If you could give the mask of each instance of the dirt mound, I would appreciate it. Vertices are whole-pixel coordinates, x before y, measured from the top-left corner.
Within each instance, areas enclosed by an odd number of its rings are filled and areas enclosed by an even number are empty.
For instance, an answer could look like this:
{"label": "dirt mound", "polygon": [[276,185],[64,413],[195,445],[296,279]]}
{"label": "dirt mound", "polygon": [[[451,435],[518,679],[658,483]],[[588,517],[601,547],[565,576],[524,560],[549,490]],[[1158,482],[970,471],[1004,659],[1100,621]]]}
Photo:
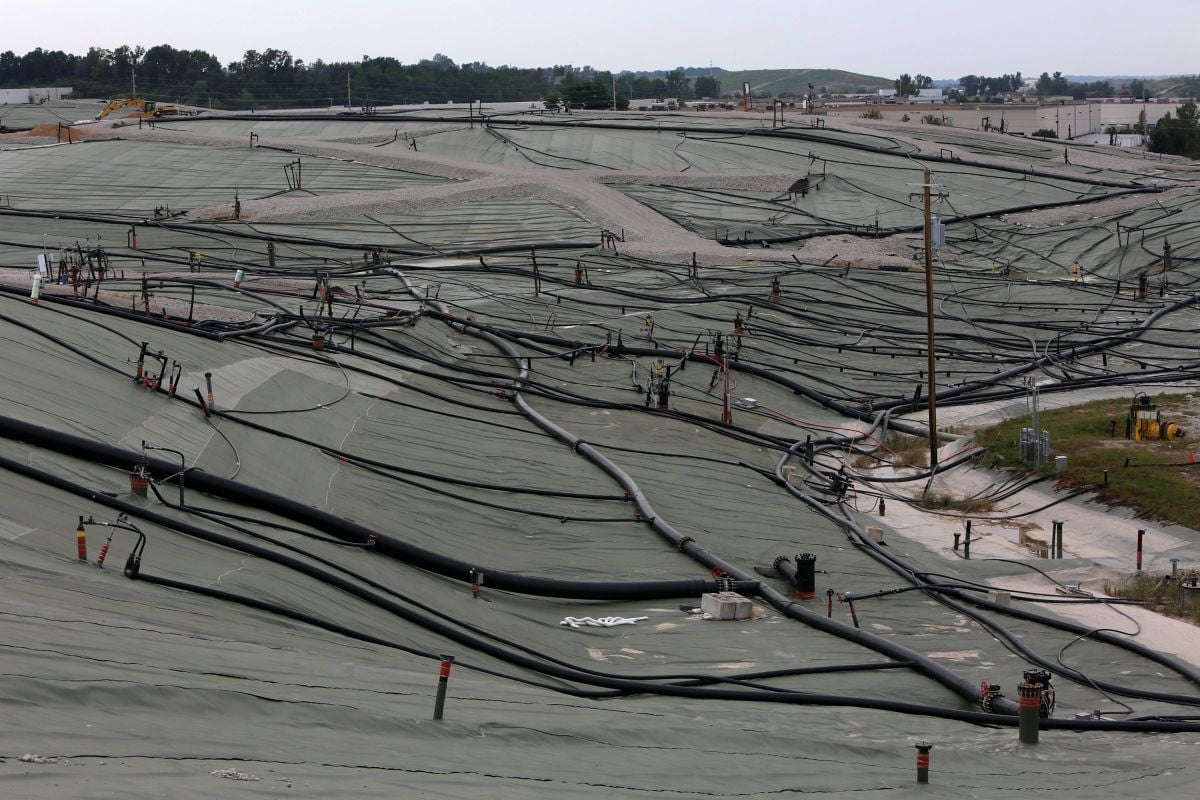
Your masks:
{"label": "dirt mound", "polygon": [[68,141],[68,134],[73,142],[88,138],[98,138],[99,134],[70,126],[53,123],[42,123],[30,129],[0,135],[0,139],[27,138],[52,138],[58,141]]}

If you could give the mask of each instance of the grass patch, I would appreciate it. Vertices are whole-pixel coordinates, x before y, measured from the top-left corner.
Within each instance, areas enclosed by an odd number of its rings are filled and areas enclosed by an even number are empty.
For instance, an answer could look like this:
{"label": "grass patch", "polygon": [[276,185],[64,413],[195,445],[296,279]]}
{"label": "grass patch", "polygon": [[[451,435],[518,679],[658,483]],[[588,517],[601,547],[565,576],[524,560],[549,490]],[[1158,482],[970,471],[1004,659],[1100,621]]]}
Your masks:
{"label": "grass patch", "polygon": [[922,497],[919,504],[923,508],[933,510],[948,510],[959,511],[965,514],[975,514],[992,511],[995,507],[995,502],[987,498],[971,497],[961,497],[947,493],[931,492]]}
{"label": "grass patch", "polygon": [[[1188,451],[1200,451],[1200,403],[1192,402],[1191,395],[1163,394],[1150,398],[1162,413],[1163,420],[1179,422],[1186,434],[1182,438],[1136,442],[1124,439],[1125,418],[1132,398],[1100,400],[1041,413],[1042,427],[1050,432],[1052,455],[1067,455],[1068,469],[1056,477],[1059,489],[1094,488],[1100,501],[1111,506],[1128,506],[1142,516],[1200,529],[1200,503],[1196,502],[1200,487],[1200,463],[1188,464]],[[1021,417],[975,432],[975,440],[989,451],[983,462],[990,467],[1050,475],[1056,474],[1053,462],[1034,470],[1020,464],[1018,446],[1020,428],[1029,424],[1029,417]],[[1108,470],[1107,487],[1103,471]]]}
{"label": "grass patch", "polygon": [[894,467],[928,467],[929,442],[927,438],[896,432],[890,432],[885,441],[885,447],[890,453],[890,459]]}
{"label": "grass patch", "polygon": [[[1200,600],[1193,599],[1190,606],[1185,606],[1183,585],[1196,578],[1197,572],[1181,570],[1174,579],[1168,574],[1158,574],[1139,572],[1121,579],[1106,581],[1104,587],[1106,593],[1114,597],[1145,602],[1154,610],[1167,615],[1187,620],[1195,624],[1200,624]],[[1197,594],[1198,590],[1194,590],[1190,594]]]}
{"label": "grass patch", "polygon": [[888,433],[882,447],[872,454],[858,454],[851,461],[851,465],[859,469],[872,469],[888,463],[895,468],[908,467],[924,468],[928,466],[929,447],[927,438],[893,431]]}

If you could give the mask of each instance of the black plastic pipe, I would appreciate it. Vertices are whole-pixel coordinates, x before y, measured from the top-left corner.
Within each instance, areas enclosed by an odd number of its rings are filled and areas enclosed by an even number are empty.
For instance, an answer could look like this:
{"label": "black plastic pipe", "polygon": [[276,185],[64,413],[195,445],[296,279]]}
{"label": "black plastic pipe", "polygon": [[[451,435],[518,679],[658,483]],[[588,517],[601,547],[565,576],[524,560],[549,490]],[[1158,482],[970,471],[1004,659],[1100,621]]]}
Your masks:
{"label": "black plastic pipe", "polygon": [[[472,570],[485,574],[487,585],[494,589],[533,595],[576,599],[627,600],[695,597],[719,589],[716,581],[701,579],[688,579],[653,581],[578,581],[531,576],[460,560],[432,551],[283,496],[199,470],[192,470],[188,477],[189,488],[275,514],[345,540],[360,543],[373,541],[375,550],[417,568],[465,582],[469,581]],[[85,460],[108,465],[126,471],[142,461],[141,453],[6,417],[0,416],[0,437],[21,441]],[[151,475],[160,478],[170,478],[179,472],[176,466],[158,459],[150,459],[145,462]],[[757,580],[747,578],[736,582],[734,590],[744,594],[755,594],[759,584]]]}

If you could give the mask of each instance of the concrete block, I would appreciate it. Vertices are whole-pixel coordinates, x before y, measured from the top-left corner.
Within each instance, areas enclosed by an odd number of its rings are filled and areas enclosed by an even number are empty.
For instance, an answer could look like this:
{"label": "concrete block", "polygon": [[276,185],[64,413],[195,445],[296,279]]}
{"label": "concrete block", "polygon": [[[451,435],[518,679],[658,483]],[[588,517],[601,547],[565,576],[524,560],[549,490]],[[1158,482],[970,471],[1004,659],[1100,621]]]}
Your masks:
{"label": "concrete block", "polygon": [[871,526],[873,527],[867,527],[865,532],[868,538],[877,543],[883,543],[884,540],[883,529],[879,527]]}
{"label": "concrete block", "polygon": [[1011,606],[1011,595],[1008,591],[994,590],[989,590],[988,595],[988,600],[1003,606]]}
{"label": "concrete block", "polygon": [[719,592],[702,594],[701,610],[713,619],[728,620],[738,620],[749,619],[752,615],[753,606],[750,600],[734,592]]}

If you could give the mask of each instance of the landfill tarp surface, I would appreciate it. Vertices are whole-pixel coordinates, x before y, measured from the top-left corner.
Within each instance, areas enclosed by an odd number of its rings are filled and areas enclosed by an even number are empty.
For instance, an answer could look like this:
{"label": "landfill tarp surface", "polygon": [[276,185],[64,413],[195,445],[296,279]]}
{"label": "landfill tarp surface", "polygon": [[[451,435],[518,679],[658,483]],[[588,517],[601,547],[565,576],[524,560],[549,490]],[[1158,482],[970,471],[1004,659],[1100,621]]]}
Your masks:
{"label": "landfill tarp surface", "polygon": [[[909,586],[913,572],[973,588],[1029,577],[1027,563],[973,559],[894,534],[879,502],[903,503],[888,485],[857,479],[869,452],[888,460],[892,426],[928,380],[923,273],[734,259],[698,266],[624,254],[621,242],[583,246],[597,231],[578,211],[544,198],[502,198],[301,218],[193,219],[188,211],[279,190],[291,152],[147,140],[0,153],[0,173],[14,201],[0,212],[0,429],[0,617],[3,669],[0,788],[11,797],[305,796],[600,797],[916,796],[1162,797],[1188,792],[1199,733],[1043,729],[1039,746],[1021,745],[1011,719],[985,725],[952,718],[982,709],[923,665],[927,661],[966,686],[997,683],[1011,701],[1034,652],[1055,672],[1056,720],[1186,717],[1199,697],[1192,679],[1144,655],[1036,621],[942,603],[939,591],[907,591],[849,603],[855,595]],[[997,220],[953,223],[937,274],[938,382],[948,405],[1023,397],[1022,377],[1043,381],[1047,394],[1099,386],[1169,385],[1196,379],[1196,201],[1184,197],[1119,218],[1148,235],[1117,242],[1104,218],[1034,231]],[[915,225],[909,193],[922,168],[889,166],[913,144],[821,129],[822,142],[773,141],[766,151],[705,133],[734,123],[701,119],[686,139],[642,121],[639,129],[458,129],[420,139],[423,150],[485,165],[527,160],[545,170],[577,159],[607,171],[681,170],[806,173],[810,153],[855,155],[808,196],[835,230],[869,223]],[[944,165],[959,213],[1072,201],[1124,190],[1063,177],[1034,180]],[[447,179],[359,163],[304,158],[304,190],[320,196],[442,186]],[[703,194],[640,187],[630,192],[693,229],[767,212],[772,193]],[[762,585],[745,620],[705,619],[699,591],[628,598],[622,588],[676,581],[718,589],[715,558]],[[255,122],[259,130],[323,143],[376,136],[364,121]],[[1163,288],[1135,298],[1130,276],[1154,272],[1165,233],[1177,259]],[[815,598],[798,598],[777,562],[815,555]],[[1050,580],[1012,603],[1059,621]],[[587,598],[562,590],[502,588],[509,576],[569,582]],[[915,784],[915,742],[933,742],[930,786]],[[453,655],[441,720],[432,720],[444,655]],[[52,263],[37,304],[28,299],[39,253]],[[638,618],[636,624],[572,628],[567,617]],[[1200,559],[1194,532],[1178,530],[1180,559]],[[1104,606],[1108,627],[1134,632],[1118,606]],[[880,546],[854,533],[865,524],[886,529]],[[970,442],[962,442],[954,469],[972,469]],[[151,474],[147,491],[134,491],[141,458]],[[854,469],[854,486],[838,490],[838,467]],[[210,119],[236,137],[251,123]],[[154,221],[154,206],[169,202],[174,216]]]}

